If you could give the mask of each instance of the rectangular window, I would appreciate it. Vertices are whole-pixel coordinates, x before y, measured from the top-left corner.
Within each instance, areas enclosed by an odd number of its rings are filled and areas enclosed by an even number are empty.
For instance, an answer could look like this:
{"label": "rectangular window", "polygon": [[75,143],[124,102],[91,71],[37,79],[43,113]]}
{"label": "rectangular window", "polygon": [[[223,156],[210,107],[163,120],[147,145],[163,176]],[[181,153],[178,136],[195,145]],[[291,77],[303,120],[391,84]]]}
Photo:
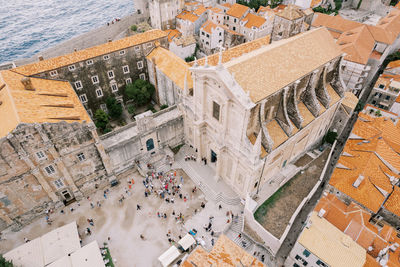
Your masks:
{"label": "rectangular window", "polygon": [[110,59],[110,56],[109,55],[105,55],[104,54],[103,59],[106,60]]}
{"label": "rectangular window", "polygon": [[377,86],[381,89],[384,89],[385,87],[385,85],[383,84],[379,84],[379,86]]}
{"label": "rectangular window", "polygon": [[145,73],[144,75],[143,73],[139,75],[139,78],[143,80],[147,80],[146,79]]}
{"label": "rectangular window", "polygon": [[104,112],[108,113],[108,110],[106,104],[101,104],[100,107]]}
{"label": "rectangular window", "polygon": [[93,85],[94,84],[98,84],[99,82],[98,76],[96,75],[91,77]]}
{"label": "rectangular window", "polygon": [[219,120],[220,114],[220,105],[213,101],[213,117],[218,120]]}
{"label": "rectangular window", "polygon": [[86,63],[88,65],[92,65],[93,64],[93,60],[87,60]]}
{"label": "rectangular window", "polygon": [[59,180],[54,181],[54,185],[55,185],[57,189],[64,187],[64,182],[63,184],[62,179],[57,179]]}
{"label": "rectangular window", "polygon": [[80,153],[78,154],[77,155],[77,156],[79,160],[80,161],[84,161],[85,160],[85,156],[84,153]]}
{"label": "rectangular window", "polygon": [[76,69],[75,65],[72,65],[68,66],[69,71],[74,71]]}
{"label": "rectangular window", "polygon": [[130,72],[129,70],[129,66],[127,65],[126,65],[122,67],[124,75],[125,74],[126,74]]}
{"label": "rectangular window", "polygon": [[131,78],[127,78],[126,80],[126,84],[131,84],[132,83],[132,79]]}
{"label": "rectangular window", "polygon": [[40,152],[36,152],[36,155],[39,160],[42,159],[46,158],[45,157],[45,153],[44,155],[43,151],[38,151]]}
{"label": "rectangular window", "polygon": [[111,88],[112,92],[117,92],[118,91],[118,87],[116,83],[112,83],[114,84],[111,84]]}
{"label": "rectangular window", "polygon": [[152,43],[148,43],[147,46],[148,48],[152,47]]}
{"label": "rectangular window", "polygon": [[138,69],[142,69],[143,67],[143,61],[138,61],[137,64]]}
{"label": "rectangular window", "polygon": [[111,79],[115,77],[114,74],[114,73],[112,70],[107,72],[108,74],[109,79]]}
{"label": "rectangular window", "polygon": [[93,114],[91,109],[88,109],[87,111],[90,117],[93,117]]}
{"label": "rectangular window", "polygon": [[202,34],[204,37],[205,34],[202,30]]}
{"label": "rectangular window", "polygon": [[102,89],[98,88],[100,89],[96,89],[96,96],[98,97],[102,97],[103,95]]}
{"label": "rectangular window", "polygon": [[83,87],[81,81],[77,81],[74,83],[77,90],[84,88]]}
{"label": "rectangular window", "polygon": [[55,170],[53,166],[51,165],[48,166],[44,168],[47,174],[50,175],[55,173]]}
{"label": "rectangular window", "polygon": [[140,46],[136,46],[134,47],[135,51],[139,52],[138,51],[140,50]]}
{"label": "rectangular window", "polygon": [[120,52],[119,50],[119,55],[124,55],[125,54],[125,50],[121,50]]}
{"label": "rectangular window", "polygon": [[80,99],[82,103],[86,103],[88,101],[86,95],[87,94],[83,94],[79,96]]}
{"label": "rectangular window", "polygon": [[316,264],[320,266],[327,267],[328,265],[321,261],[322,260],[317,260]]}
{"label": "rectangular window", "polygon": [[53,77],[57,75],[58,74],[57,70],[52,70],[54,71],[50,71],[50,76]]}

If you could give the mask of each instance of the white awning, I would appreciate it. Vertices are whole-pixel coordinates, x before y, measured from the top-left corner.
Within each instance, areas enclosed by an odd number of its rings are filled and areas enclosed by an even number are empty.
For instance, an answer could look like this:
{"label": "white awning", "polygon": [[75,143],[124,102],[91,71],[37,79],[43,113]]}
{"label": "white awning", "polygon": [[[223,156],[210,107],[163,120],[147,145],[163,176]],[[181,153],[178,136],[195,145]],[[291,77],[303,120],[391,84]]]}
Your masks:
{"label": "white awning", "polygon": [[160,256],[159,257],[158,259],[164,267],[165,267],[169,266],[172,262],[178,258],[180,254],[179,250],[174,246],[172,246]]}
{"label": "white awning", "polygon": [[188,234],[187,234],[178,242],[179,246],[180,244],[184,250],[188,249],[191,246],[196,242],[192,235]]}

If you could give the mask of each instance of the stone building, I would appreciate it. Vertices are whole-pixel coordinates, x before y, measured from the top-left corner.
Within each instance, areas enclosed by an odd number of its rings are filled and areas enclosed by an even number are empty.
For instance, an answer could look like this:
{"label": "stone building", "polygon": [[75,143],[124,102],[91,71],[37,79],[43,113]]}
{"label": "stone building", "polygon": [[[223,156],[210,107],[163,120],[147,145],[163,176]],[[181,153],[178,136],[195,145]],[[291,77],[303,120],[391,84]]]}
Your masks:
{"label": "stone building", "polygon": [[274,19],[273,27],[271,35],[271,42],[279,40],[288,38],[297,34],[301,32],[307,31],[310,27],[313,19],[314,12],[310,9],[301,10],[300,7],[293,5],[289,5],[279,12],[275,14]]}
{"label": "stone building", "polygon": [[250,13],[250,9],[246,6],[239,4],[234,3],[226,12],[224,23],[229,29],[235,31],[239,32],[240,28],[240,23],[243,18],[248,14]]}
{"label": "stone building", "polygon": [[382,74],[378,79],[375,84],[371,92],[367,102],[379,108],[389,111],[393,111],[394,105],[398,100],[400,95],[400,75]]}
{"label": "stone building", "polygon": [[182,107],[184,114],[186,142],[198,150],[197,159],[205,158],[216,174],[215,179],[222,179],[228,184],[243,198],[248,194],[257,193],[260,186],[267,186],[279,172],[283,171],[296,159],[312,147],[316,145],[330,128],[337,127],[333,123],[340,108],[345,89],[340,76],[340,65],[343,55],[327,30],[322,28],[301,34],[275,44],[258,48],[250,45],[250,50],[246,50],[247,44],[242,45],[244,50],[236,49],[231,56],[229,50],[220,56],[216,66],[203,59],[204,65],[194,64],[191,70],[193,82],[193,91],[186,84],[182,97]]}
{"label": "stone building", "polygon": [[69,83],[65,81],[51,80],[44,78],[28,77],[12,71],[1,71],[0,76],[0,116],[1,120],[0,135],[0,230],[12,225],[16,229],[28,223],[48,209],[77,200],[92,193],[96,188],[106,185],[113,176],[111,163],[99,139],[94,125]]}
{"label": "stone building", "polygon": [[374,77],[387,56],[391,54],[400,48],[400,10],[394,8],[388,15],[384,17],[375,25],[368,25],[345,19],[340,16],[331,16],[320,13],[316,13],[315,18],[312,24],[312,28],[323,26],[327,28],[340,46],[342,50],[346,55],[343,62],[343,79],[348,89],[358,96],[362,94],[364,88]]}
{"label": "stone building", "polygon": [[184,0],[150,0],[149,3],[149,7],[151,26],[156,29],[161,29],[163,30],[175,28],[175,17],[183,10],[185,2]]}
{"label": "stone building", "polygon": [[224,29],[222,26],[215,24],[211,21],[209,20],[204,23],[200,29],[199,37],[200,35],[199,43],[201,50],[205,52],[207,56],[208,55],[214,53],[215,53],[218,48],[223,46],[224,42]]}
{"label": "stone building", "polygon": [[12,70],[26,76],[43,78],[55,80],[66,80],[70,82],[91,117],[96,110],[100,108],[107,112],[105,101],[109,96],[115,97],[119,102],[124,103],[124,92],[126,84],[128,84],[139,78],[144,80],[148,79],[147,69],[145,57],[155,46],[156,42],[165,47],[168,47],[167,34],[160,30],[153,30],[140,34],[136,35],[82,50],[69,54],[44,60],[42,59],[38,62],[18,67]]}

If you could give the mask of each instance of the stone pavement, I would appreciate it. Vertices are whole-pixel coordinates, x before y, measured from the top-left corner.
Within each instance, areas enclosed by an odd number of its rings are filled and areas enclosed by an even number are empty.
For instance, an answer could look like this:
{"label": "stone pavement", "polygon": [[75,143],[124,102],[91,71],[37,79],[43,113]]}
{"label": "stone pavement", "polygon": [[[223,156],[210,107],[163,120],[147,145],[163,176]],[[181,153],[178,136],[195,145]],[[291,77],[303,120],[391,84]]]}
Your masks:
{"label": "stone pavement", "polygon": [[208,165],[204,165],[200,160],[196,161],[188,160],[190,161],[185,161],[185,156],[196,155],[195,151],[187,145],[184,145],[175,156],[175,161],[172,168],[180,168],[184,170],[193,181],[203,192],[206,196],[208,200],[212,200],[217,203],[220,202],[230,205],[237,205],[241,203],[241,199],[222,179],[216,180],[215,177],[215,171]]}
{"label": "stone pavement", "polygon": [[146,16],[142,14],[138,14],[134,13],[121,19],[120,21],[115,23],[108,26],[106,24],[106,20],[104,23],[105,25],[86,33],[84,33],[49,49],[42,51],[35,55],[30,58],[16,60],[15,63],[18,66],[38,61],[38,56],[41,55],[46,59],[74,52],[75,48],[79,50],[98,45],[105,43],[110,39],[115,41],[115,38],[121,38],[121,33],[127,30],[131,25],[148,20]]}

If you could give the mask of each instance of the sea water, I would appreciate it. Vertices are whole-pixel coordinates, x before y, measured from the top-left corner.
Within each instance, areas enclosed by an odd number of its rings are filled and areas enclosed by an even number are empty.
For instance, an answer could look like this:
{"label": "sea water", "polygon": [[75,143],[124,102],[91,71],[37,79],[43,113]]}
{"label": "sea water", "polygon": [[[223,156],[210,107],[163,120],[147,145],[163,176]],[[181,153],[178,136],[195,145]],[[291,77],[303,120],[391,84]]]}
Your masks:
{"label": "sea water", "polygon": [[134,5],[133,0],[0,0],[0,63],[30,57],[41,51],[56,45],[71,38],[112,21],[115,18],[120,18],[134,12]]}

